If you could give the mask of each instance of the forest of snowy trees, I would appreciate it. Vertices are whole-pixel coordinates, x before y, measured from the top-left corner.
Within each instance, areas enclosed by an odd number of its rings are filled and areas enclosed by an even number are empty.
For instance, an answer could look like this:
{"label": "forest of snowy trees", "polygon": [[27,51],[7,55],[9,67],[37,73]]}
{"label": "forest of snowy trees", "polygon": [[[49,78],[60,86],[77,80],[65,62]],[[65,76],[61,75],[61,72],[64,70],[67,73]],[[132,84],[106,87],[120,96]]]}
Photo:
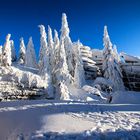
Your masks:
{"label": "forest of snowy trees", "polygon": [[[52,30],[50,26],[48,26],[48,31],[47,33],[44,25],[39,25],[40,33],[40,47],[38,61],[36,55],[33,40],[31,36],[26,47],[23,37],[20,38],[20,46],[19,53],[16,57],[15,47],[14,46],[14,41],[10,39],[11,34],[6,35],[6,40],[4,45],[0,47],[0,63],[1,67],[5,67],[5,69],[9,68],[11,65],[15,64],[34,69],[38,69],[38,75],[43,79],[44,79],[47,84],[47,88],[46,88],[48,96],[66,100],[69,99],[69,85],[73,85],[77,88],[82,88],[86,84],[85,73],[82,57],[81,51],[81,47],[83,47],[82,43],[78,40],[79,41],[73,43],[69,35],[70,31],[67,20],[67,17],[65,13],[63,13],[62,16],[61,33],[59,38],[58,32],[54,29],[54,38],[52,35]],[[103,68],[102,66],[103,75],[102,77],[111,83],[112,83],[111,87],[114,91],[117,90],[123,90],[125,89],[123,85],[121,69],[119,63],[120,61],[116,46],[111,44],[106,25],[104,28],[103,43],[104,47],[103,52]],[[57,95],[54,95],[56,91],[57,91]],[[97,85],[100,86],[102,85]]]}

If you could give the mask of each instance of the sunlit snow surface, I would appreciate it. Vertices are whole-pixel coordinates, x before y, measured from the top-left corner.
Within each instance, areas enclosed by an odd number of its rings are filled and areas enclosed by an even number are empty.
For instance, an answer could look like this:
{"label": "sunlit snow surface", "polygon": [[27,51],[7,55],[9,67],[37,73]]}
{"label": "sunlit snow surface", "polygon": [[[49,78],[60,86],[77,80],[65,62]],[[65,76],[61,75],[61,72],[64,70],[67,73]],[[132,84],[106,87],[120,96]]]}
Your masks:
{"label": "sunlit snow surface", "polygon": [[80,140],[107,139],[117,139],[115,140],[122,139],[140,139],[140,104],[95,104],[92,102],[70,101],[54,101],[37,100],[33,101],[25,101],[3,102],[0,103],[0,122],[1,126],[0,129],[0,140],[23,140],[23,138],[29,140],[47,140],[51,139],[56,140],[70,139],[71,140],[75,139]]}

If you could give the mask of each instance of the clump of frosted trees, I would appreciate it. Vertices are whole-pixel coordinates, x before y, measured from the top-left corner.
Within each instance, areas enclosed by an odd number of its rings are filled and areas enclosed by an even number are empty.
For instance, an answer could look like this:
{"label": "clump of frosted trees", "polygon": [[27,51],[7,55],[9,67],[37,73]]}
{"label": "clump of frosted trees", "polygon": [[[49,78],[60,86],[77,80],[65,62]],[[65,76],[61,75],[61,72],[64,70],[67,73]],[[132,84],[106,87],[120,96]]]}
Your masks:
{"label": "clump of frosted trees", "polygon": [[[38,62],[37,62],[35,50],[33,40],[30,36],[28,43],[26,48],[25,46],[24,39],[20,37],[20,43],[19,54],[17,58],[15,51],[14,41],[10,39],[11,35],[9,33],[6,37],[6,40],[4,46],[0,46],[0,65],[7,67],[11,66],[13,62],[18,62],[16,64],[35,69],[38,69],[38,73],[41,77],[43,79],[47,82],[48,87],[46,89],[47,95],[51,98],[55,97],[58,99],[63,99],[67,100],[70,96],[69,89],[69,85],[73,85],[78,88],[81,88],[85,83],[85,78],[81,50],[82,43],[79,41],[73,43],[69,35],[70,31],[68,25],[66,13],[62,13],[62,18],[61,33],[59,38],[58,32],[54,29],[54,38],[52,35],[52,30],[50,26],[48,26],[48,32],[46,33],[45,25],[39,25],[40,35],[40,46]],[[104,36],[103,40],[104,44],[103,57],[104,57],[103,66],[103,76],[113,84],[113,89],[116,90],[124,89],[121,70],[119,64],[120,59],[115,45],[113,46],[111,42],[108,33],[106,25],[104,28]]]}
{"label": "clump of frosted trees", "polygon": [[[0,62],[2,66],[8,67],[12,65],[12,62],[17,62],[18,65],[21,65],[26,67],[30,67],[36,69],[38,69],[38,74],[47,82],[48,86],[46,89],[46,91],[49,97],[54,97],[54,96],[58,99],[63,99],[67,100],[70,96],[68,88],[69,85],[72,84],[79,88],[82,87],[85,80],[83,65],[81,56],[81,52],[80,48],[81,44],[79,41],[74,46],[69,35],[70,30],[68,26],[67,17],[65,13],[63,13],[62,16],[62,22],[60,38],[59,37],[58,33],[55,29],[54,32],[54,38],[52,35],[52,30],[50,26],[48,26],[48,30],[47,34],[46,31],[45,26],[41,25],[38,26],[40,30],[40,44],[39,59],[37,63],[34,45],[32,37],[30,37],[28,42],[27,47],[25,47],[24,40],[23,38],[20,38],[20,45],[18,59],[15,52],[14,41],[10,39],[11,35],[9,34],[7,35],[5,43],[3,47],[2,46],[0,50],[1,55]],[[57,91],[57,95],[55,95],[55,91]]]}

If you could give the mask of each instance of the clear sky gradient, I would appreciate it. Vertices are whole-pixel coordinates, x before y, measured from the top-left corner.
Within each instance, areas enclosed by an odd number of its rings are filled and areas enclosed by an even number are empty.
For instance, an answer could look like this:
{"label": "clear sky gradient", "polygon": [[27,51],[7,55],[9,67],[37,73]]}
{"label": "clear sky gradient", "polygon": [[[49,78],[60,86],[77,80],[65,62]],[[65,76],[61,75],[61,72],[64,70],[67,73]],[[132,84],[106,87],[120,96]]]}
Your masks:
{"label": "clear sky gradient", "polygon": [[29,37],[32,36],[37,54],[39,49],[40,43],[40,35],[38,25],[40,24],[44,24],[47,30],[47,25],[51,25],[52,29],[56,29],[60,34],[61,20],[61,16],[64,11],[67,14],[70,31],[70,36],[72,39],[72,41],[76,41],[79,39],[85,45],[95,48],[102,49],[103,47],[103,29],[104,25],[108,25],[108,30],[112,43],[117,45],[119,52],[123,51],[129,54],[140,56],[140,0],[0,0],[0,45],[4,43],[6,34],[11,32],[17,51],[19,48],[19,38],[24,37],[26,45]]}

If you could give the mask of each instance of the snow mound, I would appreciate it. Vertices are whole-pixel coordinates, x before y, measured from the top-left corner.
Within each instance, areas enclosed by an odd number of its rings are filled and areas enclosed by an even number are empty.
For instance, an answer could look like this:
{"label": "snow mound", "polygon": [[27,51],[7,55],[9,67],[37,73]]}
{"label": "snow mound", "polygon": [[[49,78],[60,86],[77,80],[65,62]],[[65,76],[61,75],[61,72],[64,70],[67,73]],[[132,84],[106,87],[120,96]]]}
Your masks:
{"label": "snow mound", "polygon": [[104,102],[108,99],[105,97],[104,97],[102,92],[96,88],[86,85],[81,88],[88,93],[89,93],[90,97],[87,97],[87,101],[99,101]]}

